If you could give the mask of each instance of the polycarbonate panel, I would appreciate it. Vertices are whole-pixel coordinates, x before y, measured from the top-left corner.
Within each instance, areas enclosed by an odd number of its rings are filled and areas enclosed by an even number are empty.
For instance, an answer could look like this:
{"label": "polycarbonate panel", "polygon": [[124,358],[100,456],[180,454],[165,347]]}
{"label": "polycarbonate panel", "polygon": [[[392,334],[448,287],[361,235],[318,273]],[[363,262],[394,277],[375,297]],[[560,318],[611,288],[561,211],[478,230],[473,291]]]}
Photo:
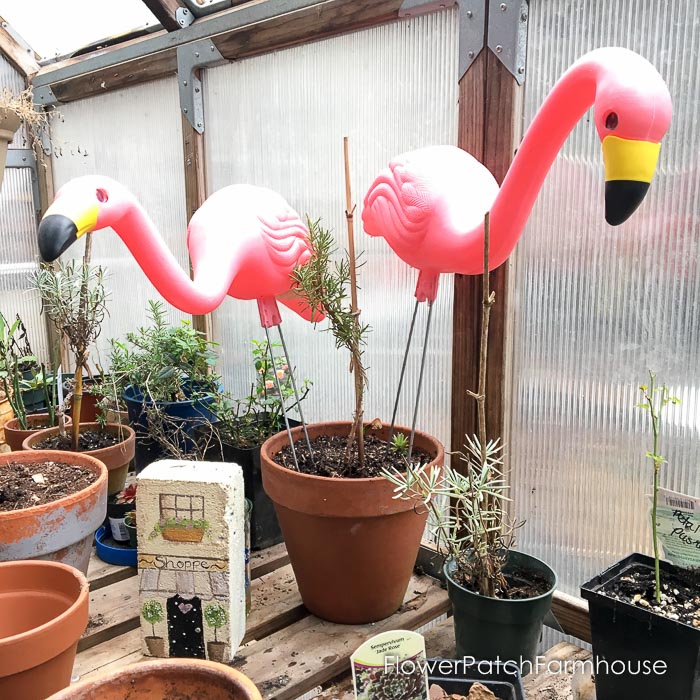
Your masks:
{"label": "polycarbonate panel", "polygon": [[[56,189],[72,178],[92,174],[107,175],[129,188],[149,214],[173,255],[184,269],[189,269],[186,241],[186,217],[181,125],[177,85],[174,77],[61,105],[62,119],[52,121],[52,140],[55,154],[53,165]],[[104,367],[109,337],[123,338],[126,332],[146,323],[147,299],[162,299],[116,233],[108,228],[93,234],[92,261],[107,270],[106,286],[109,292],[108,313],[97,345],[98,359]],[[175,323],[188,316],[167,305],[169,322]],[[82,240],[69,249],[69,255],[82,256],[83,244]],[[148,245],[148,233],[144,232],[144,245]]]}
{"label": "polycarbonate panel", "polygon": [[[306,214],[333,229],[338,246],[347,247],[343,153],[343,136],[349,135],[357,246],[366,261],[359,273],[361,318],[373,328],[368,338],[366,357],[370,381],[365,416],[389,421],[413,307],[417,272],[399,260],[382,239],[370,239],[361,228],[361,201],[378,171],[396,154],[430,144],[457,143],[457,14],[451,9],[420,18],[398,22],[210,69],[205,73],[206,139],[209,192],[240,182],[268,187],[281,193],[302,216]],[[291,357],[300,378],[310,378],[315,384],[303,408],[309,420],[351,419],[354,407],[353,384],[347,352],[337,351],[331,333],[316,330],[282,306],[283,328]],[[418,425],[448,443],[451,378],[452,318],[452,278],[443,278],[433,314],[432,337]],[[222,343],[222,369],[227,386],[241,396],[248,392],[255,373],[250,360],[250,340],[264,338],[255,303],[227,299],[214,316],[215,337]],[[426,311],[422,304],[398,421],[410,425]]]}
{"label": "polycarbonate panel", "polygon": [[674,119],[662,147],[658,171],[645,202],[627,223],[615,229],[604,222],[604,174],[600,147],[591,112],[577,125],[551,169],[515,255],[515,273],[512,279],[513,328],[513,382],[510,451],[517,515],[528,520],[519,537],[519,547],[546,560],[558,571],[561,589],[576,594],[581,583],[632,551],[651,552],[651,535],[646,496],[651,490],[653,469],[645,454],[653,442],[647,413],[633,407],[640,400],[638,386],[646,381],[649,367],[682,399],[682,406],[668,409],[659,450],[669,460],[662,470],[662,485],[700,496],[700,364],[700,275],[697,267],[700,195],[697,107],[700,96],[700,9],[682,0],[629,2],[553,0],[531,0],[524,123],[529,123],[549,89],[570,64],[590,49],[610,45],[623,45],[647,57],[666,79],[674,102]]}
{"label": "polycarbonate panel", "polygon": [[[27,88],[23,77],[5,57],[0,54],[0,91],[6,88],[14,95],[18,95]],[[9,147],[23,148],[27,146],[27,133],[24,125],[22,122]]]}

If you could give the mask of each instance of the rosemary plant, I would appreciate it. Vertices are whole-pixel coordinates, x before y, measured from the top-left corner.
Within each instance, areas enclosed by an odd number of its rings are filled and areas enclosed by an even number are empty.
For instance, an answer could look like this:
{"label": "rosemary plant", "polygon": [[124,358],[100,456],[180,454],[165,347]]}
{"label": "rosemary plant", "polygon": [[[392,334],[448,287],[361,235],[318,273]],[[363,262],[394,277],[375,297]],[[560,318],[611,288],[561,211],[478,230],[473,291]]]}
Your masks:
{"label": "rosemary plant", "polygon": [[653,485],[652,528],[653,545],[655,561],[655,598],[657,603],[661,603],[660,560],[658,537],[657,508],[658,504],[659,479],[661,467],[666,461],[664,457],[659,454],[659,443],[660,429],[664,408],[670,404],[675,405],[680,404],[680,399],[671,395],[668,387],[664,384],[660,387],[656,385],[656,375],[649,369],[650,385],[641,385],[639,389],[643,397],[643,402],[639,403],[637,407],[648,412],[651,420],[653,436],[653,444],[652,451],[647,451],[645,456],[652,460],[654,470]]}

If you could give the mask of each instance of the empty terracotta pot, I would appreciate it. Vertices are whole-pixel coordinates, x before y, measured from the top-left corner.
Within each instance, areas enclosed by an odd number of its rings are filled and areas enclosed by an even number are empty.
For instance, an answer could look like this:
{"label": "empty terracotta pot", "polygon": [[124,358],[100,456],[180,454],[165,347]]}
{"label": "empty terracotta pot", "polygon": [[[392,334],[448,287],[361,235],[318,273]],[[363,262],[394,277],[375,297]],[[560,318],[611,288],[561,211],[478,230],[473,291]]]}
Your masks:
{"label": "empty terracotta pot", "polygon": [[32,464],[44,461],[51,461],[85,467],[97,474],[98,478],[86,488],[47,504],[18,510],[0,512],[0,561],[13,561],[33,559],[45,559],[70,564],[86,574],[92,546],[94,532],[105,519],[107,507],[107,471],[103,463],[92,457],[84,454],[56,451],[25,451],[0,454],[0,470],[12,463]]}
{"label": "empty terracotta pot", "polygon": [[251,680],[241,673],[222,664],[201,660],[172,658],[134,664],[94,678],[80,682],[52,696],[48,700],[130,700],[158,700],[172,698],[205,698],[209,700],[261,700],[261,695]]}
{"label": "empty terracotta pot", "polygon": [[[26,438],[41,430],[45,429],[48,422],[48,413],[27,415],[28,430],[24,430],[20,428],[19,420],[14,418],[6,423],[5,428],[5,440],[10,447],[12,451],[20,451],[23,449],[22,444]],[[70,426],[72,422],[69,416],[65,416],[65,425]]]}
{"label": "empty terracotta pot", "polygon": [[[99,449],[79,453],[87,454],[104,463],[108,470],[108,495],[116,494],[124,488],[129,466],[135,454],[135,433],[128,425],[112,424],[108,423],[103,426],[96,422],[86,423],[81,422],[80,427],[81,432],[91,430],[99,431],[103,430],[112,434],[117,434],[123,439],[115,445]],[[46,439],[55,436],[58,432],[58,428],[48,428],[41,431],[34,432],[25,439],[22,446],[24,450],[34,450],[34,446]]]}
{"label": "empty terracotta pot", "polygon": [[41,700],[67,686],[70,682],[78,640],[84,631],[88,621],[88,583],[84,575],[72,567],[55,562],[33,561],[0,563],[0,604],[2,611],[0,618],[0,698],[23,700]]}
{"label": "empty terracotta pot", "polygon": [[[414,501],[393,500],[393,485],[383,477],[353,479],[312,476],[293,471],[274,463],[273,456],[289,442],[287,432],[281,432],[267,440],[261,447],[262,484],[274,504],[302,599],[309,611],[321,618],[337,623],[362,624],[381,620],[393,614],[401,605],[414,567],[428,512],[416,513]],[[431,464],[443,465],[444,449],[439,441],[425,433],[416,432],[414,446],[433,456]],[[349,435],[350,422],[331,422],[307,426],[310,439],[322,435]],[[388,426],[371,432],[380,439],[387,440]],[[291,431],[295,442],[303,437],[302,427]],[[409,429],[397,427],[396,432],[410,433]]]}

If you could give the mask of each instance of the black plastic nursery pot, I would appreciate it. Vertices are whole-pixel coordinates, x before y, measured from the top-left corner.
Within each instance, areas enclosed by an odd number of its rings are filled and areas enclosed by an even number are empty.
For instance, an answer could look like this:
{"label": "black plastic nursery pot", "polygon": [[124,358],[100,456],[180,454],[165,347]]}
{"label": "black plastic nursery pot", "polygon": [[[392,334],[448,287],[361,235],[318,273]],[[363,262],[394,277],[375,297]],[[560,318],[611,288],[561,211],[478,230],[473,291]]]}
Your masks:
{"label": "black plastic nursery pot", "polygon": [[479,683],[487,688],[495,695],[498,700],[525,700],[526,697],[517,666],[510,667],[502,663],[475,661],[471,664],[459,659],[447,659],[433,658],[426,661],[427,666],[429,685],[438,684],[446,693],[467,696],[475,683]]}
{"label": "black plastic nursery pot", "polygon": [[[653,569],[655,559],[635,552],[581,586],[581,594],[589,602],[589,615],[591,627],[597,700],[643,700],[654,698],[666,700],[700,700],[700,629],[663,617],[644,608],[611,598],[601,593],[601,588],[611,581],[622,577],[633,568],[641,566]],[[678,570],[669,562],[661,562],[662,582],[664,573],[672,574]]]}
{"label": "black plastic nursery pot", "polygon": [[[235,463],[240,465],[243,471],[245,490],[245,498],[252,502],[252,507],[250,523],[251,550],[257,551],[282,542],[283,538],[279,523],[275,512],[274,505],[263,489],[260,458],[260,445],[250,448],[240,448],[222,441],[221,443],[214,440],[205,453],[205,459],[212,461],[219,461]],[[290,418],[288,423],[292,428],[300,426],[300,422]],[[206,429],[202,426],[199,430]]]}
{"label": "black plastic nursery pot", "polygon": [[498,660],[502,662],[533,662],[537,653],[543,626],[543,621],[550,609],[553,595],[557,582],[556,574],[547,564],[528,554],[511,550],[504,570],[506,574],[515,571],[531,572],[545,578],[550,585],[548,592],[534,598],[515,600],[489,598],[470,591],[458,584],[452,577],[456,567],[453,560],[447,561],[444,568],[449,597],[452,603],[457,658],[468,657],[483,660]]}

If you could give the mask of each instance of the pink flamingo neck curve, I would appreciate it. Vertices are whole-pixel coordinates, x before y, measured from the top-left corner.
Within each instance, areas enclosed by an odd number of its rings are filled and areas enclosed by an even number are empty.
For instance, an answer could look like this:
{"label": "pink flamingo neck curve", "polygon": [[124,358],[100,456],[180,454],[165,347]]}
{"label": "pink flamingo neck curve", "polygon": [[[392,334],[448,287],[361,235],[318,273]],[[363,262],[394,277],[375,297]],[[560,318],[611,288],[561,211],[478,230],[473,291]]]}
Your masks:
{"label": "pink flamingo neck curve", "polygon": [[[467,153],[451,146],[430,147],[398,156],[377,178],[366,195],[362,217],[367,234],[383,236],[404,261],[420,270],[416,298],[434,302],[440,272],[479,275],[483,269],[483,216],[490,209],[490,270],[499,267],[511,254],[530,214],[545,177],[568,135],[590,106],[595,105],[594,119],[601,140],[613,135],[620,140],[659,143],[669,126],[671,114],[671,101],[664,81],[651,64],[634,52],[618,48],[605,48],[590,52],[569,68],[554,86],[527,130],[500,189],[489,171]],[[605,120],[613,111],[618,121],[611,129]]]}

